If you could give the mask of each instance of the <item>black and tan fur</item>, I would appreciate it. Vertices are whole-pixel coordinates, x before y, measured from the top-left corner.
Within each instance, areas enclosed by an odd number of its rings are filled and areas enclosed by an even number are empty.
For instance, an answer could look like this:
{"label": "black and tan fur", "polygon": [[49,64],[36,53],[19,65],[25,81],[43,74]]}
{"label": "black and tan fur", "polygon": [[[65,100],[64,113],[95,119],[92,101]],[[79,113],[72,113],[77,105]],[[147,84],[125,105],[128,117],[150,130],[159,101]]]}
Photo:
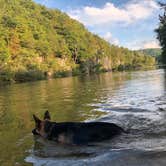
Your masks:
{"label": "black and tan fur", "polygon": [[87,144],[91,142],[97,142],[105,140],[110,139],[124,132],[124,130],[120,127],[113,123],[101,122],[64,122],[60,123],[52,122],[48,111],[46,111],[44,115],[44,120],[40,120],[39,118],[34,115],[33,116],[36,125],[35,129],[31,130],[34,135],[38,135],[46,139],[66,144]]}

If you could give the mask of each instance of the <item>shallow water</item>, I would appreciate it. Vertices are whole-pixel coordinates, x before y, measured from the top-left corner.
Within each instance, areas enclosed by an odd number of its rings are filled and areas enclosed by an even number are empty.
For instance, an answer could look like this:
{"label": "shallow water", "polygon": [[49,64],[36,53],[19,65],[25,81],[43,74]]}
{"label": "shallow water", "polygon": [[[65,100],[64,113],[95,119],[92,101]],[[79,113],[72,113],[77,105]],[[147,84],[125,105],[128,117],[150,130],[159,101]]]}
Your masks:
{"label": "shallow water", "polygon": [[[26,166],[32,165],[37,166],[47,166],[58,165],[62,166],[71,165],[79,166],[86,165],[136,166],[157,166],[155,165],[165,166],[166,162],[166,82],[165,73],[163,69],[156,70],[129,72],[107,73],[85,77],[75,77],[28,83],[13,85],[4,87],[0,87],[0,145],[1,149],[0,154],[0,165],[7,166],[15,165]],[[31,129],[35,126],[32,117],[33,112],[41,118],[45,110],[49,110],[52,115],[52,119],[58,122],[65,121],[100,121],[113,122],[121,126],[126,130],[131,132],[128,134],[124,134],[111,140],[100,143],[96,143],[89,146],[79,146],[59,145],[52,142],[46,141],[39,138],[34,139],[31,133]]]}

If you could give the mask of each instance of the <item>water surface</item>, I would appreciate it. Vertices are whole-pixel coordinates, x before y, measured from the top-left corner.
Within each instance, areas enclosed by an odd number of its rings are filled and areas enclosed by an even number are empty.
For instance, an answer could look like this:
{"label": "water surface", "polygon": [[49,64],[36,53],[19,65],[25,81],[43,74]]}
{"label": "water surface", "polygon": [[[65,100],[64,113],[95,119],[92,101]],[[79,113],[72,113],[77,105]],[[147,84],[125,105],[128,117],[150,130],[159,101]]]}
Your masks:
{"label": "water surface", "polygon": [[[12,85],[10,86],[0,87],[0,145],[1,149],[0,154],[0,165],[7,166],[15,165],[26,166],[33,165],[37,166],[66,165],[102,165],[123,166],[135,166],[139,165],[148,166],[165,165],[166,161],[166,86],[165,73],[163,69],[156,70],[129,72],[107,73],[83,77],[74,77],[28,83]],[[52,115],[52,119],[58,122],[67,121],[100,121],[113,122],[121,126],[125,129],[130,131],[130,134],[124,134],[112,140],[88,146],[78,146],[60,145],[40,139],[34,140],[30,130],[35,126],[31,114],[35,114],[42,117],[45,110],[49,110]]]}

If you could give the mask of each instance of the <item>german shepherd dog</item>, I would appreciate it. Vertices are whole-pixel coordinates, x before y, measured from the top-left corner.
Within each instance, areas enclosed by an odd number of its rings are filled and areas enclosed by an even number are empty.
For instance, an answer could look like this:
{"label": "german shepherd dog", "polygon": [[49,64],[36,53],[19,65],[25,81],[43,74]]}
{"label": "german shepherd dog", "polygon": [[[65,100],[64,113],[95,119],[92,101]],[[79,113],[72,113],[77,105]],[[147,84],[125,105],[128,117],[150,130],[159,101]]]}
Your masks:
{"label": "german shepherd dog", "polygon": [[33,115],[36,127],[32,131],[33,135],[37,135],[49,140],[55,141],[59,143],[68,144],[73,144],[77,145],[86,144],[94,142],[98,142],[110,139],[120,134],[125,131],[120,127],[113,123],[101,122],[63,122],[59,123],[53,122],[52,123],[50,115],[48,111],[46,111],[44,115],[44,120],[40,120],[37,116]]}

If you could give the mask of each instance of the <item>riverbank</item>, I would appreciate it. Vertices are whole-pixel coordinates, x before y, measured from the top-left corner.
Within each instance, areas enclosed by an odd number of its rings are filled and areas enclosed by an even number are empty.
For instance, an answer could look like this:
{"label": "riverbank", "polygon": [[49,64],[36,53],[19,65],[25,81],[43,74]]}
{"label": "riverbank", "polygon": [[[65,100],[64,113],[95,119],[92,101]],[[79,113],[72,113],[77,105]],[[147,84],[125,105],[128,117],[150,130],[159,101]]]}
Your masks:
{"label": "riverbank", "polygon": [[[1,35],[0,36],[0,78],[1,82],[11,83],[32,81],[73,75],[96,73],[106,71],[122,70],[132,68],[151,66],[155,64],[155,58],[141,53],[137,51],[133,51],[122,47],[111,44],[99,36],[88,31],[84,25],[68,16],[67,14],[55,9],[50,9],[40,5],[30,0],[25,1],[21,0],[14,1],[10,0],[11,1],[2,1],[1,5],[0,28]],[[6,16],[6,11],[8,12]]]}
{"label": "riverbank", "polygon": [[152,66],[139,66],[135,67],[129,66],[119,66],[118,68],[114,69],[96,69],[92,71],[91,69],[91,71],[87,69],[82,70],[77,68],[74,70],[70,70],[54,72],[45,72],[38,70],[22,71],[14,73],[15,72],[0,72],[0,86],[2,85],[18,83],[21,83],[35,81],[53,79],[66,77],[79,76],[83,75],[82,76],[94,74],[98,74],[106,72],[110,72],[127,71],[145,70],[154,69],[158,67],[154,65]]}

